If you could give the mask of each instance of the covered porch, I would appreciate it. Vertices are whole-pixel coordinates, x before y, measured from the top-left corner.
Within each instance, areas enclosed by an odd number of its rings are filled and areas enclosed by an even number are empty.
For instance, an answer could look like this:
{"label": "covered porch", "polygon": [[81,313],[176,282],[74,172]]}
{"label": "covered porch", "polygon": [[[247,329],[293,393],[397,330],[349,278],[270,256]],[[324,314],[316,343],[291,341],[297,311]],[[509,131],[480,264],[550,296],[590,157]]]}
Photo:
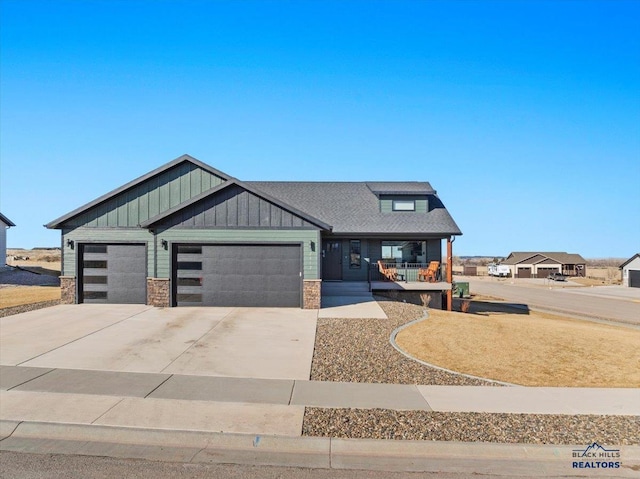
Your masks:
{"label": "covered porch", "polygon": [[[321,277],[323,282],[362,282],[368,285],[368,291],[395,292],[399,294],[419,293],[433,293],[432,297],[437,296],[439,304],[441,295],[450,296],[452,288],[451,272],[447,267],[447,259],[443,259],[442,240],[447,242],[447,258],[451,258],[451,237],[404,237],[381,235],[377,237],[357,238],[323,237],[321,255]],[[446,298],[444,302],[450,307],[450,299]]]}

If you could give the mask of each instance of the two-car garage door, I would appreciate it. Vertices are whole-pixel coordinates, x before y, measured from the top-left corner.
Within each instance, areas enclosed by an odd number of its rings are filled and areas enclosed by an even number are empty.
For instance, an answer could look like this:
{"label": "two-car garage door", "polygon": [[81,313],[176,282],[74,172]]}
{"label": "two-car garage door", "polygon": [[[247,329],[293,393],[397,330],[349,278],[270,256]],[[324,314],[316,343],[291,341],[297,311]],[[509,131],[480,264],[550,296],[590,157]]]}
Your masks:
{"label": "two-car garage door", "polygon": [[301,307],[302,269],[301,245],[297,244],[223,244],[211,245],[179,244],[173,246],[173,264],[174,304],[178,306],[230,306]]}

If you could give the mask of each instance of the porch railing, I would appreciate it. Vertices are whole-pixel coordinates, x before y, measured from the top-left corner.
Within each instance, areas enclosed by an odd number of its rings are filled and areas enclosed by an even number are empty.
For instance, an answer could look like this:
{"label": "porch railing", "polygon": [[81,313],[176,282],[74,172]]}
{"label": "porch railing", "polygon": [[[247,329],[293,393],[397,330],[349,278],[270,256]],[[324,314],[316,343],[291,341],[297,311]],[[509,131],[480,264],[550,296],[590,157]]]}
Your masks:
{"label": "porch railing", "polygon": [[[394,272],[396,276],[396,282],[412,282],[425,281],[424,277],[420,277],[420,271],[428,269],[429,263],[391,262],[381,262],[382,265],[387,272]],[[369,282],[384,281],[390,281],[389,276],[384,274],[381,270],[377,261],[372,261],[369,265]],[[435,278],[436,283],[446,279],[446,265],[441,264],[436,271]]]}

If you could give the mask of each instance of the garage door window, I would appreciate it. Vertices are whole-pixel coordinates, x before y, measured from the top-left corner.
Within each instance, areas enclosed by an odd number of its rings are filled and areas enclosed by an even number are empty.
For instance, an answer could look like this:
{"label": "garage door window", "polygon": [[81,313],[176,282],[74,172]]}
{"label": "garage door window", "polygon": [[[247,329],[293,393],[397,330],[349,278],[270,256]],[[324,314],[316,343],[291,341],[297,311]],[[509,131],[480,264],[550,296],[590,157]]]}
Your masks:
{"label": "garage door window", "polygon": [[86,260],[83,262],[84,268],[99,269],[106,269],[107,267],[107,261],[101,260],[96,261],[94,260]]}
{"label": "garage door window", "polygon": [[201,270],[202,268],[202,263],[200,262],[186,261],[178,261],[178,265],[177,263],[178,270]]}
{"label": "garage door window", "polygon": [[202,305],[202,280],[203,276],[202,257],[202,245],[177,245],[177,250],[176,267],[177,271],[176,280],[177,285],[176,298],[176,302],[178,306],[197,306]]}
{"label": "garage door window", "polygon": [[108,299],[106,291],[84,291],[84,292],[83,296],[84,300],[106,300]]}
{"label": "garage door window", "polygon": [[107,273],[108,262],[106,259],[107,245],[84,245],[83,280],[84,285],[82,293],[83,302],[103,302],[108,300]]}
{"label": "garage door window", "polygon": [[107,252],[107,245],[105,244],[87,244],[89,245],[85,245],[84,250],[85,253],[99,253],[106,254]]}
{"label": "garage door window", "polygon": [[85,284],[107,284],[107,276],[85,276],[84,281]]}

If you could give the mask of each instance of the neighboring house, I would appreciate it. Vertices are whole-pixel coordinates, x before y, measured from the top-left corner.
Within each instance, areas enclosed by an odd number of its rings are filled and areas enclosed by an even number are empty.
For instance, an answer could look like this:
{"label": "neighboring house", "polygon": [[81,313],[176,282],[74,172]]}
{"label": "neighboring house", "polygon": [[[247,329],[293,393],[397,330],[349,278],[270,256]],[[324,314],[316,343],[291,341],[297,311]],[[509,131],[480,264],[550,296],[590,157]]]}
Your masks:
{"label": "neighboring house", "polygon": [[546,278],[551,272],[558,272],[568,276],[585,276],[586,270],[586,261],[580,254],[571,254],[564,252],[512,252],[500,263],[510,267],[512,277],[523,278]]}
{"label": "neighboring house", "polygon": [[6,267],[6,244],[7,246],[6,237],[6,232],[8,228],[16,226],[14,223],[1,213],[0,214],[0,268]]}
{"label": "neighboring house", "polygon": [[622,285],[630,287],[636,287],[640,288],[640,253],[637,253],[619,267],[622,271]]}
{"label": "neighboring house", "polygon": [[63,256],[61,283],[63,302],[144,303],[159,306],[266,306],[320,308],[321,281],[368,281],[378,260],[425,263],[442,260],[442,240],[462,233],[428,182],[244,182],[185,155],[47,224],[47,228],[61,229]]}

